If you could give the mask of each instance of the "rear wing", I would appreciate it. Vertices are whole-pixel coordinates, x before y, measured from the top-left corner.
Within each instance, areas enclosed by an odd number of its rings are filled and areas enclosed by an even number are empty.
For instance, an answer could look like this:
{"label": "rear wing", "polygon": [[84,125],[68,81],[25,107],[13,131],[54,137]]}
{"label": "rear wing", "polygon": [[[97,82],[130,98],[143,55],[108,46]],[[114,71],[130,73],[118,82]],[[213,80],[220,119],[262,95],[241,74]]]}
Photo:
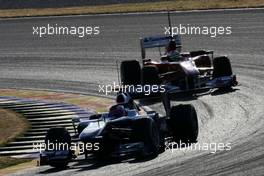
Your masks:
{"label": "rear wing", "polygon": [[181,51],[182,44],[181,39],[182,38],[178,35],[174,35],[173,37],[171,36],[158,36],[142,38],[140,40],[141,47],[141,51],[142,59],[145,59],[146,55],[146,49],[149,48],[154,48],[158,47],[160,49],[162,47],[166,47],[172,39],[173,40],[176,42],[177,49],[180,53]]}

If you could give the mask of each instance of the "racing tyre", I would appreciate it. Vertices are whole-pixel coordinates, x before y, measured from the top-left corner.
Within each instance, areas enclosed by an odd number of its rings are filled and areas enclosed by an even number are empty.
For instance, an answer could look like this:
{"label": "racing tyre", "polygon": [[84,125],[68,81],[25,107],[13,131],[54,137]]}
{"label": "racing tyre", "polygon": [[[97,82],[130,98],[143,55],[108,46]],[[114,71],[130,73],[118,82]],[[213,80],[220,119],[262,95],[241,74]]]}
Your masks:
{"label": "racing tyre", "polygon": [[213,63],[213,78],[216,78],[226,76],[231,76],[232,74],[232,68],[230,62],[230,61],[227,57],[223,56],[222,57],[218,57],[214,58]]}
{"label": "racing tyre", "polygon": [[200,67],[211,67],[212,66],[210,57],[206,55],[203,55],[198,57],[193,61],[195,62],[195,66],[199,68]]}
{"label": "racing tyre", "polygon": [[153,66],[145,66],[144,68],[143,66],[141,73],[142,73],[141,80],[142,85],[159,85],[161,84],[161,80],[160,80],[158,71],[157,67]]}
{"label": "racing tyre", "polygon": [[[71,142],[71,137],[69,133],[66,128],[62,127],[53,127],[55,128],[50,128],[47,132],[45,139],[45,142],[46,146],[53,144],[56,146],[57,146],[60,144],[67,144],[70,148]],[[72,157],[72,153],[69,148],[68,151],[68,159],[62,160],[50,161],[49,164],[50,166],[58,168],[63,168],[67,167],[67,166],[70,161]]]}
{"label": "racing tyre", "polygon": [[141,70],[139,62],[135,60],[131,60],[127,61],[123,61],[121,64],[121,69],[120,67],[121,75],[121,80],[123,85],[138,85],[140,84],[141,76]]}
{"label": "racing tyre", "polygon": [[159,151],[160,141],[159,131],[156,124],[154,120],[150,118],[143,118],[141,119],[140,119],[135,122],[135,130],[137,138],[144,143],[144,149],[139,158],[142,156],[147,155],[157,155]]}
{"label": "racing tyre", "polygon": [[104,139],[99,145],[99,150],[94,152],[93,155],[94,153],[94,158],[98,161],[103,161],[107,159],[111,158],[111,154],[115,149],[115,141],[112,141],[108,139]]}
{"label": "racing tyre", "polygon": [[184,105],[180,105],[171,107],[170,115],[170,119],[169,124],[171,128],[172,134],[174,141],[179,142],[188,143],[192,143],[197,141],[198,133],[198,123],[197,114],[195,109],[192,105],[188,104]]}
{"label": "racing tyre", "polygon": [[193,57],[199,56],[207,54],[207,52],[203,50],[198,50],[196,51],[192,51],[190,52],[190,56]]}

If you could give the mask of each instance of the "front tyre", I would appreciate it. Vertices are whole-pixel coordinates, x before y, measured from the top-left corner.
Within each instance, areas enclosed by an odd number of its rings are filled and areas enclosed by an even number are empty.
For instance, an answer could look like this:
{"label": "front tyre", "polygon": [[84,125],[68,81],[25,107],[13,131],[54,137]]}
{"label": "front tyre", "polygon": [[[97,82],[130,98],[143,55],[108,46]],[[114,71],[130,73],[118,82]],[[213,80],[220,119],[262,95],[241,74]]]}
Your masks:
{"label": "front tyre", "polygon": [[[62,127],[53,127],[55,128],[50,128],[47,132],[45,139],[45,143],[48,148],[46,151],[51,151],[55,152],[55,153],[62,150],[63,155],[67,157],[63,159],[52,159],[53,156],[51,156],[49,161],[48,164],[53,167],[59,168],[63,168],[67,167],[67,166],[70,161],[72,157],[72,151],[70,150],[71,142],[71,137],[69,133],[66,128]],[[54,148],[54,146],[61,146],[63,145],[65,147],[67,146],[68,148],[65,148],[63,150],[62,149]],[[50,150],[48,149],[52,147],[53,145],[53,150]],[[51,147],[48,147],[49,146]]]}
{"label": "front tyre", "polygon": [[190,143],[195,142],[197,141],[198,133],[198,123],[197,114],[195,109],[192,105],[188,104],[184,105],[173,106],[170,111],[170,117],[169,124],[171,128],[172,134],[174,141],[179,142]]}
{"label": "front tyre", "polygon": [[150,118],[144,118],[137,120],[134,125],[136,126],[134,127],[136,135],[139,141],[141,141],[144,143],[144,147],[143,152],[141,155],[141,156],[148,155],[157,155],[159,151],[160,144],[160,140],[159,131],[157,126],[154,120]]}
{"label": "front tyre", "polygon": [[230,76],[234,73],[232,73],[232,69],[231,64],[229,58],[225,57],[227,56],[221,56],[223,57],[218,57],[214,58],[213,63],[213,78],[217,78],[226,76]]}

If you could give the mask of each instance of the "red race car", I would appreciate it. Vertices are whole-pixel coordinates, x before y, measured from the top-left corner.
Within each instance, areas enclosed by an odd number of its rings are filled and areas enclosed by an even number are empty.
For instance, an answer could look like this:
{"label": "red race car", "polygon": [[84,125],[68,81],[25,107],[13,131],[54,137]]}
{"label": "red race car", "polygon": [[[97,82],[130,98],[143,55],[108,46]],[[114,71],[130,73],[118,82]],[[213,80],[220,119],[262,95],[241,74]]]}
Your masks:
{"label": "red race car", "polygon": [[[143,38],[140,40],[141,48],[142,62],[135,60],[130,60],[122,61],[120,70],[121,76],[121,85],[126,86],[125,90],[131,94],[131,96],[139,96],[152,95],[160,92],[161,91],[173,93],[180,92],[204,90],[219,88],[226,89],[237,85],[236,76],[232,73],[232,69],[229,58],[225,56],[214,57],[214,52],[202,50],[183,53],[181,52],[182,44],[181,39],[179,35],[175,35],[173,36],[159,36]],[[157,48],[159,49],[158,53],[160,54],[159,59],[153,60],[146,57],[146,49],[152,49]],[[144,87],[151,88],[151,93],[146,93]],[[161,48],[165,48],[165,54],[161,54]],[[140,86],[144,88],[139,89]]]}

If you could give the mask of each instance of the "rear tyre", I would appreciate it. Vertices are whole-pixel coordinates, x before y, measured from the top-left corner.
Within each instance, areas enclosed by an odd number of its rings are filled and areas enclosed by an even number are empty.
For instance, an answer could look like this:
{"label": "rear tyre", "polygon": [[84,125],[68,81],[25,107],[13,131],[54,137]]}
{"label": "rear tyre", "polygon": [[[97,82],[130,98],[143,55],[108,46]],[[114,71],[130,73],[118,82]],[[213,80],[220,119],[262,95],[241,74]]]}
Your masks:
{"label": "rear tyre", "polygon": [[68,159],[63,160],[51,161],[49,163],[50,166],[58,168],[63,168],[67,167],[67,166],[70,161],[72,157],[72,152],[70,151],[71,141],[71,137],[69,133],[66,128],[62,127],[53,127],[55,128],[50,128],[47,133],[45,138],[45,142],[46,146],[51,145],[58,146],[62,144],[67,144],[68,150]]}
{"label": "rear tyre", "polygon": [[198,123],[197,114],[195,109],[192,105],[189,104],[185,105],[180,105],[171,107],[169,124],[171,128],[173,140],[177,142],[192,143],[197,141],[198,133]]}
{"label": "rear tyre", "polygon": [[123,85],[138,85],[140,84],[141,76],[141,70],[139,62],[135,60],[131,60],[127,61],[123,61],[121,64],[121,69],[120,67],[121,75],[121,80]]}
{"label": "rear tyre", "polygon": [[210,57],[207,55],[202,55],[200,56],[194,60],[195,64],[195,66],[199,68],[200,67],[211,67],[212,65]]}
{"label": "rear tyre", "polygon": [[213,63],[213,78],[216,78],[226,76],[231,76],[232,74],[232,69],[231,64],[229,58],[228,58],[224,56],[220,57],[218,57],[214,58]]}
{"label": "rear tyre", "polygon": [[161,81],[159,75],[158,70],[156,66],[145,66],[144,68],[143,66],[141,73],[142,73],[141,80],[142,85],[160,85],[161,83]]}
{"label": "rear tyre", "polygon": [[191,57],[194,57],[207,54],[207,52],[203,50],[199,50],[195,51],[191,51],[190,54]]}

